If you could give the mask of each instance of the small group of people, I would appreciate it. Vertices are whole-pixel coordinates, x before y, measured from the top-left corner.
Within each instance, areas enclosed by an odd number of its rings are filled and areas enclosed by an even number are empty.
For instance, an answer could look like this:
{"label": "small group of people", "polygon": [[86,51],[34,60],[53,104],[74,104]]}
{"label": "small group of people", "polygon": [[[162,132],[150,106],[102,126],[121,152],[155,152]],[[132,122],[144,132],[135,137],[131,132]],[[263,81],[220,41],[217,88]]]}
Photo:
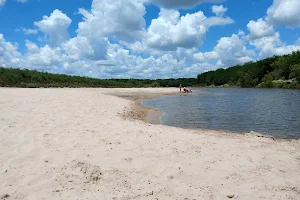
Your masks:
{"label": "small group of people", "polygon": [[[192,92],[191,89],[184,87],[183,89],[183,93],[191,93]],[[181,83],[179,87],[180,89],[180,93],[182,93],[182,85]]]}

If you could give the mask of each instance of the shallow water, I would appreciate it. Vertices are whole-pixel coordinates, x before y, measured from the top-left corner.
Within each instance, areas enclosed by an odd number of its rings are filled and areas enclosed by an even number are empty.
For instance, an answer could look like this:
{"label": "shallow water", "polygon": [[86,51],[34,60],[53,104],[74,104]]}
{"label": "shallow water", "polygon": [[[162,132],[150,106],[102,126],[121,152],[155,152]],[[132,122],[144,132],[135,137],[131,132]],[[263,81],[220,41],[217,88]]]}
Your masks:
{"label": "shallow water", "polygon": [[163,113],[160,120],[162,124],[172,126],[185,128],[200,129],[221,130],[240,133],[247,133],[252,131],[264,134],[271,135],[282,138],[300,138],[300,90],[263,89],[217,88],[207,88],[203,89],[194,89],[193,94],[185,95],[164,96],[153,100],[145,100],[143,103],[147,106],[153,107],[159,110]]}

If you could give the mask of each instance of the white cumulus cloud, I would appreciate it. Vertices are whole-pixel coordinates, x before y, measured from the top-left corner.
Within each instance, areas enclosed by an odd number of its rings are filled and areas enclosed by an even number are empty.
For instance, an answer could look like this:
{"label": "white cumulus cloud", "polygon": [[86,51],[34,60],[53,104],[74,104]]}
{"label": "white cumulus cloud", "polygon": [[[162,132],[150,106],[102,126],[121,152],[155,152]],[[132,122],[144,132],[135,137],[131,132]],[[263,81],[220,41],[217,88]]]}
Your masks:
{"label": "white cumulus cloud", "polygon": [[15,45],[11,43],[6,41],[3,35],[4,34],[0,34],[0,66],[8,66],[13,65],[13,67],[18,66],[20,66],[18,62],[20,61],[20,56],[21,58],[22,54],[18,52],[18,44],[15,44]]}
{"label": "white cumulus cloud", "polygon": [[22,65],[21,60],[22,54],[18,52],[18,46],[16,43],[15,45],[11,43],[6,41],[3,35],[4,34],[0,34],[0,66],[5,67],[21,67]]}
{"label": "white cumulus cloud", "polygon": [[201,53],[202,52],[197,53],[194,55],[194,59],[199,62],[209,62],[216,61],[218,64],[219,62],[218,67],[230,67],[238,64],[242,64],[251,61],[254,54],[254,52],[250,50],[247,50],[246,46],[246,42],[237,35],[235,34],[234,34],[230,37],[222,37],[214,48],[213,51],[209,52]]}
{"label": "white cumulus cloud", "polygon": [[248,62],[252,60],[251,56],[253,56],[254,52],[250,50],[247,50],[245,41],[239,38],[239,36],[235,34],[234,34],[230,37],[223,37],[219,40],[217,45],[214,47],[214,51],[218,54],[219,61],[221,61],[226,67],[231,66],[238,64],[242,64],[246,62]]}
{"label": "white cumulus cloud", "polygon": [[74,60],[79,59],[83,59],[98,60],[105,59],[107,55],[107,51],[108,41],[106,38],[90,38],[82,36],[78,36],[74,38],[72,38],[61,45],[63,49],[70,58]]}
{"label": "white cumulus cloud", "polygon": [[270,57],[274,55],[282,55],[291,53],[294,51],[300,50],[300,46],[296,41],[294,45],[287,45],[283,43],[280,39],[280,35],[277,31],[275,34],[271,36],[265,37],[251,41],[250,44],[256,47],[257,50],[259,50],[259,56],[262,58]]}
{"label": "white cumulus cloud", "polygon": [[281,26],[285,26],[291,28],[300,27],[300,20],[299,15],[300,5],[300,1],[296,0],[274,0],[272,5],[268,8],[267,12],[267,16],[263,19],[261,18],[256,21],[251,20],[248,24],[247,27],[250,33],[248,36],[249,42],[250,45],[254,46],[259,53],[259,57],[262,58],[270,57],[274,55],[280,55],[287,54],[291,53],[300,49],[299,43],[296,40],[295,44],[287,45],[280,40],[280,32],[275,32],[274,28]]}
{"label": "white cumulus cloud", "polygon": [[93,0],[91,10],[80,9],[79,13],[83,15],[83,21],[78,24],[77,37],[70,40],[63,44],[63,47],[69,56],[75,58],[80,57],[84,57],[95,61],[107,58],[108,39],[123,41],[121,40],[132,41],[141,38],[145,30],[145,21],[144,16],[146,12],[143,2],[139,0],[122,0],[124,1],[114,0],[110,1],[106,0]]}
{"label": "white cumulus cloud", "polygon": [[147,43],[150,47],[162,49],[167,50],[175,50],[179,47],[192,47],[201,44],[204,39],[207,29],[202,23],[206,18],[204,14],[200,11],[196,13],[192,14],[188,14],[180,18],[180,14],[179,11],[162,9],[157,19],[152,20],[150,27],[148,28]]}
{"label": "white cumulus cloud", "polygon": [[69,55],[71,59],[76,60],[82,59],[86,57],[89,57],[94,55],[94,50],[91,45],[89,41],[86,37],[79,37],[81,36],[73,38],[62,44],[62,49],[65,50],[66,54],[68,54]]}
{"label": "white cumulus cloud", "polygon": [[208,18],[201,11],[191,14],[187,14],[181,17],[179,11],[173,10],[161,9],[158,19],[153,19],[148,29],[148,32],[146,38],[146,42],[149,47],[168,51],[172,50],[176,50],[178,47],[189,48],[197,47],[201,45],[210,26],[229,24],[233,23],[233,20],[229,18],[214,17]]}
{"label": "white cumulus cloud", "polygon": [[222,5],[219,6],[215,5],[213,6],[212,7],[212,11],[218,16],[223,16],[228,9],[226,8]]}
{"label": "white cumulus cloud", "polygon": [[273,35],[275,32],[272,25],[268,24],[266,21],[261,18],[256,21],[251,20],[247,25],[247,27],[250,32],[249,38],[250,37],[252,39],[256,39],[264,37]]}
{"label": "white cumulus cloud", "polygon": [[72,21],[67,15],[56,9],[57,10],[54,10],[50,16],[44,16],[42,21],[34,22],[35,26],[37,26],[41,32],[42,32],[48,37],[49,37],[51,47],[52,46],[58,46],[69,38],[69,35],[67,30],[70,25]]}
{"label": "white cumulus cloud", "polygon": [[124,40],[129,39],[136,38],[141,35],[145,27],[145,22],[144,15],[146,14],[146,10],[144,5],[142,1],[138,0],[109,0],[93,0],[92,5],[91,12],[84,9],[80,9],[79,12],[83,15],[84,21],[79,23],[79,27],[77,31],[80,36],[92,37],[96,38],[103,37],[110,37],[114,39],[122,39]]}
{"label": "white cumulus cloud", "polygon": [[298,0],[274,0],[272,5],[267,11],[267,21],[271,24],[275,26],[279,26],[284,25],[288,27],[300,27],[300,19],[299,15],[300,9],[300,1]]}
{"label": "white cumulus cloud", "polygon": [[53,47],[53,48],[48,45],[46,45],[40,48],[35,44],[29,41],[26,41],[26,46],[28,50],[26,54],[22,58],[25,64],[25,66],[31,69],[50,71],[55,71],[61,63],[63,60],[63,56],[65,56],[61,53],[61,49],[58,47]]}

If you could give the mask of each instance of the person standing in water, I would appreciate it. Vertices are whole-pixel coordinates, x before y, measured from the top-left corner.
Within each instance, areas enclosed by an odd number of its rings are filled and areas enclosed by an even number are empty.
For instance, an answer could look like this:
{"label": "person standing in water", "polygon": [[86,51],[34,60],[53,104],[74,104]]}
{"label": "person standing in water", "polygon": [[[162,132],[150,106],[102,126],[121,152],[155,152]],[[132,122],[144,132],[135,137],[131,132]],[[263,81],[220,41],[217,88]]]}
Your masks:
{"label": "person standing in water", "polygon": [[182,84],[180,84],[179,88],[180,86],[180,93],[182,93]]}

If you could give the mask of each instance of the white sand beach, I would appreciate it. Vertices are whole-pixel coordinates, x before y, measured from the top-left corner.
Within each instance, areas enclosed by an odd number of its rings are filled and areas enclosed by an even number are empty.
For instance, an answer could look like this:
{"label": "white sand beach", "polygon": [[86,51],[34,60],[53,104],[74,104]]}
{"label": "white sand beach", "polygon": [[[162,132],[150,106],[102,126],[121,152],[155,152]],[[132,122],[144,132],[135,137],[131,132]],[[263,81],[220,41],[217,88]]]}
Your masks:
{"label": "white sand beach", "polygon": [[[300,199],[300,140],[277,140],[249,135],[230,134],[214,131],[189,130],[146,123],[141,120],[146,111],[135,118],[128,117],[128,113],[135,113],[138,108],[133,100],[140,95],[157,95],[178,92],[177,89],[66,89],[30,89],[0,88],[0,199],[54,200],[58,199],[87,200],[125,200],[129,199],[146,200],[202,200],[239,199],[243,200],[264,199],[269,200]],[[126,99],[108,94],[112,94],[127,97]]]}

